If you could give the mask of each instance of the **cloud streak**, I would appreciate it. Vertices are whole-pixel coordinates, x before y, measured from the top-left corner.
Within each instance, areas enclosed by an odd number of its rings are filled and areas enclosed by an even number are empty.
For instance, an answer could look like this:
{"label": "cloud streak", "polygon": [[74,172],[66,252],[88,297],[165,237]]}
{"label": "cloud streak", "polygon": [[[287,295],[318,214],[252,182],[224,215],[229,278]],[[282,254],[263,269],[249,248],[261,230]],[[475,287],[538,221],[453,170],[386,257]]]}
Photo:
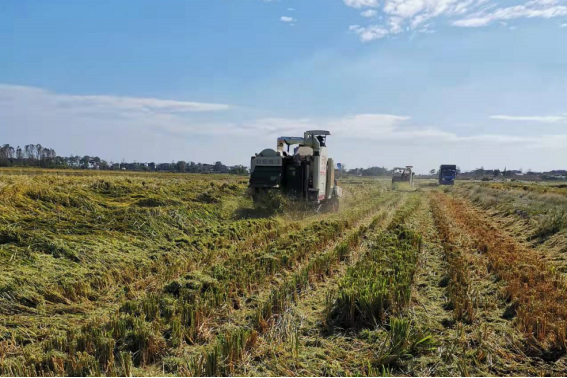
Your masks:
{"label": "cloud streak", "polygon": [[280,19],[280,21],[287,23],[289,23],[296,22],[296,21],[293,17],[283,16]]}
{"label": "cloud streak", "polygon": [[211,103],[182,101],[151,98],[119,96],[101,95],[80,95],[58,94],[40,88],[5,85],[0,85],[0,101],[10,101],[19,96],[28,97],[31,101],[45,100],[52,108],[62,110],[75,110],[79,109],[91,111],[117,110],[144,113],[176,113],[199,112],[207,112],[222,111],[230,109],[231,105]]}
{"label": "cloud streak", "polygon": [[360,14],[364,17],[382,15],[384,20],[380,23],[363,26],[359,25],[354,25],[349,28],[358,35],[361,41],[366,42],[405,32],[430,32],[435,21],[449,20],[450,25],[458,27],[483,27],[493,23],[513,20],[522,18],[529,19],[535,18],[550,19],[567,15],[566,0],[523,0],[523,3],[510,6],[504,6],[505,2],[501,0],[385,0],[381,2],[370,0],[344,0],[345,5],[357,9],[370,8]]}
{"label": "cloud streak", "polygon": [[453,26],[468,27],[482,27],[497,21],[506,21],[521,18],[539,18],[548,19],[567,15],[567,6],[559,5],[559,1],[555,0],[532,0],[523,5],[498,8],[497,10],[483,11],[473,14],[463,19],[453,22]]}
{"label": "cloud streak", "polygon": [[[410,115],[368,113],[331,117],[322,116],[310,118],[258,117],[241,113],[246,110],[227,105],[146,98],[106,96],[85,96],[61,94],[39,88],[18,86],[0,85],[0,124],[6,125],[0,129],[0,139],[13,144],[36,142],[51,146],[62,152],[111,154],[115,157],[125,156],[160,160],[160,156],[173,156],[172,146],[176,146],[177,159],[184,153],[204,156],[245,163],[250,154],[281,135],[302,135],[306,129],[329,129],[336,138],[332,140],[342,147],[344,161],[366,162],[368,155],[359,151],[362,145],[392,154],[417,154],[414,149],[426,152],[439,151],[438,146],[474,151],[478,147],[494,152],[506,147],[513,153],[530,149],[540,149],[538,153],[555,156],[564,151],[567,135],[558,131],[558,135],[528,136],[493,134],[461,135],[438,127],[417,124]],[[489,118],[510,121],[538,121],[552,123],[559,122],[560,116],[526,117],[498,115]],[[247,147],[234,148],[234,143],[248,143]],[[385,153],[380,159],[395,159]],[[233,117],[234,111],[241,111],[240,117]],[[552,162],[558,159],[550,157]],[[390,164],[402,164],[396,161]]]}
{"label": "cloud streak", "polygon": [[566,121],[567,119],[565,116],[522,116],[500,115],[494,115],[489,117],[490,119],[508,121],[529,122],[552,123],[556,123]]}
{"label": "cloud streak", "polygon": [[363,17],[370,18],[374,17],[379,13],[376,10],[372,9],[368,9],[368,10],[361,12],[361,14]]}

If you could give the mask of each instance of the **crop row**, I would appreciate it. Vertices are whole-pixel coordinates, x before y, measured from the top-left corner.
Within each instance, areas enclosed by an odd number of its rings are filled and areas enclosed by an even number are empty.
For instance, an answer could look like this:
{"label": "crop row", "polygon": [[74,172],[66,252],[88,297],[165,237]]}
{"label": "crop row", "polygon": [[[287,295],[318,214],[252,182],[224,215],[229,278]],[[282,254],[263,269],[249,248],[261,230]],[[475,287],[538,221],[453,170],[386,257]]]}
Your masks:
{"label": "crop row", "polygon": [[[409,320],[406,315],[406,310],[410,302],[413,281],[422,245],[422,237],[406,227],[406,221],[420,205],[420,197],[414,196],[398,211],[387,229],[374,237],[362,258],[353,266],[349,268],[346,274],[339,283],[338,292],[327,299],[327,325],[332,328],[339,327],[340,330],[351,329],[357,332],[363,329],[357,336],[373,347],[373,355],[366,368],[366,373],[370,375],[380,375],[389,374],[388,367],[394,366],[401,360],[432,349],[434,345],[431,335],[423,331]],[[380,329],[385,328],[387,333]]]}
{"label": "crop row", "polygon": [[443,206],[444,210],[473,241],[475,248],[485,254],[489,262],[489,267],[498,277],[506,282],[506,293],[517,318],[516,323],[520,330],[530,337],[527,338],[539,348],[546,349],[567,350],[567,308],[565,304],[567,300],[567,291],[565,285],[558,274],[539,259],[536,252],[520,245],[509,236],[490,226],[481,215],[463,202],[437,193],[436,198]]}
{"label": "crop row", "polygon": [[[256,310],[255,316],[249,325],[227,330],[227,334],[240,336],[235,338],[242,341],[231,346],[238,351],[237,355],[241,357],[243,351],[253,346],[259,334],[265,332],[275,318],[300,299],[301,293],[315,281],[322,280],[333,274],[333,267],[348,257],[354,250],[358,248],[367,233],[375,229],[387,218],[388,208],[395,208],[402,198],[398,197],[385,209],[371,219],[370,223],[361,225],[347,236],[333,248],[324,253],[317,256],[268,293],[267,299]],[[233,358],[234,353],[231,348],[225,348],[227,338],[225,334],[220,334],[210,347],[191,359],[191,363],[178,363],[176,367],[177,371],[190,375],[211,376],[234,374],[234,368],[239,360]]]}
{"label": "crop row", "polygon": [[350,257],[353,251],[357,249],[366,235],[376,229],[379,225],[385,221],[390,210],[397,207],[402,198],[398,196],[391,204],[385,204],[383,208],[377,215],[373,216],[369,224],[363,224],[353,231],[341,241],[333,248],[322,254],[318,255],[278,286],[270,291],[268,298],[257,308],[255,320],[255,327],[260,330],[264,330],[272,317],[285,311],[289,306],[297,301],[302,292],[306,289],[313,283],[321,280],[333,274],[333,268],[343,261]]}
{"label": "crop row", "polygon": [[463,238],[460,231],[449,217],[437,198],[432,196],[431,205],[435,224],[442,242],[445,258],[447,265],[448,280],[442,284],[447,286],[448,294],[450,301],[448,308],[452,308],[454,320],[473,323],[475,317],[474,302],[471,286],[471,280],[467,261],[463,255],[462,248],[462,243],[456,243]]}
{"label": "crop row", "polygon": [[[9,374],[19,368],[31,368],[34,372],[56,371],[60,373],[62,368],[69,374],[76,372],[77,356],[83,356],[82,362],[89,360],[84,354],[94,357],[104,372],[116,374],[123,373],[122,364],[117,364],[118,357],[130,352],[135,366],[150,364],[162,356],[167,348],[174,348],[182,344],[194,344],[207,337],[203,333],[204,322],[214,309],[233,299],[238,300],[243,294],[252,290],[267,277],[283,269],[291,268],[297,261],[301,261],[318,249],[339,237],[341,233],[353,226],[369,209],[359,209],[344,212],[345,219],[308,225],[302,232],[289,234],[290,243],[278,242],[267,249],[278,259],[266,259],[265,249],[263,254],[255,255],[243,254],[239,256],[231,254],[222,264],[212,266],[209,274],[197,271],[185,276],[182,285],[177,279],[166,285],[163,294],[155,293],[138,300],[127,301],[121,306],[121,310],[107,321],[95,320],[83,326],[79,332],[69,331],[65,334],[51,337],[43,343],[43,353],[2,362],[1,370]],[[370,208],[374,209],[384,199],[376,199]],[[54,353],[58,355],[59,364],[52,364]],[[274,248],[276,244],[280,249]]]}
{"label": "crop row", "polygon": [[374,327],[384,324],[388,313],[398,312],[408,304],[411,294],[411,287],[421,246],[421,237],[413,232],[405,228],[403,224],[406,218],[418,207],[420,198],[413,196],[395,215],[386,232],[380,233],[372,242],[362,259],[349,269],[340,282],[335,301],[328,309],[328,323],[342,327]]}
{"label": "crop row", "polygon": [[[385,219],[387,213],[385,209],[378,215],[373,217],[369,224],[359,224],[358,228],[347,235],[343,240],[327,251],[312,258],[298,270],[266,294],[267,299],[263,301],[257,306],[253,317],[249,323],[243,326],[235,327],[224,327],[209,346],[189,359],[166,358],[167,366],[173,371],[186,375],[202,375],[207,376],[233,373],[235,365],[242,356],[243,351],[253,346],[259,334],[264,332],[276,315],[280,314],[293,303],[297,301],[302,291],[315,281],[323,279],[332,274],[332,267],[346,258],[353,250],[357,248],[367,231],[374,228]],[[363,212],[357,210],[352,213],[354,219],[362,219],[375,212],[378,206],[383,207],[389,202],[388,208],[395,207],[402,198],[398,197],[394,198],[390,195],[365,207]]]}

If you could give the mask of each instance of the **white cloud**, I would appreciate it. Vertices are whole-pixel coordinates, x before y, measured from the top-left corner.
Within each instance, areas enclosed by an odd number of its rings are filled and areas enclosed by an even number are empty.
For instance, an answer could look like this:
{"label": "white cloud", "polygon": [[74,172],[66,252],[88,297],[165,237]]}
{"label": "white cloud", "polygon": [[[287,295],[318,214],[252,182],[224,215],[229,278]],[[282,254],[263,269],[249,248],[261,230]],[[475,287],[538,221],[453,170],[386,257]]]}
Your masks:
{"label": "white cloud", "polygon": [[563,23],[565,24],[561,24],[560,27],[561,28],[567,28],[567,23]]}
{"label": "white cloud", "polygon": [[511,6],[488,11],[483,11],[470,15],[463,19],[453,22],[453,25],[464,27],[480,27],[485,26],[495,21],[510,20],[521,18],[542,18],[547,19],[567,15],[567,6],[558,5],[559,0],[532,0],[523,5]]}
{"label": "white cloud", "polygon": [[279,19],[283,22],[288,23],[296,22],[296,21],[293,17],[283,16]]}
{"label": "white cloud", "polygon": [[419,31],[428,32],[430,22],[449,19],[452,26],[465,27],[479,27],[486,26],[494,22],[502,22],[522,18],[539,18],[548,19],[567,15],[566,0],[525,0],[520,4],[509,6],[501,6],[503,0],[384,0],[380,2],[372,0],[344,0],[346,5],[355,8],[369,7],[378,9],[379,3],[383,4],[382,10],[370,9],[361,13],[362,17],[368,17],[367,14],[373,17],[383,13],[384,19],[383,23],[357,27],[358,34],[363,42],[383,38],[388,35],[400,33],[406,31]]}
{"label": "white cloud", "polygon": [[336,130],[337,133],[347,137],[350,136],[357,135],[363,138],[379,138],[394,133],[402,123],[411,119],[411,117],[386,114],[360,114],[343,117],[337,120],[332,120],[327,122],[328,128]]}
{"label": "white cloud", "polygon": [[229,105],[212,103],[194,102],[149,98],[102,95],[80,95],[58,94],[39,88],[18,86],[4,85],[0,85],[0,101],[4,100],[6,101],[18,96],[27,96],[33,101],[43,99],[56,109],[63,110],[80,110],[92,112],[110,110],[116,110],[141,113],[175,113],[198,112],[206,112],[227,110],[231,108]]}
{"label": "white cloud", "polygon": [[500,115],[494,115],[489,117],[491,119],[509,121],[530,122],[553,123],[561,122],[567,120],[567,117],[561,116],[522,116]]}
{"label": "white cloud", "polygon": [[348,6],[354,8],[373,7],[378,7],[379,5],[380,0],[344,0],[344,3]]}
{"label": "white cloud", "polygon": [[376,10],[372,9],[368,9],[368,10],[361,12],[362,17],[371,18],[376,16],[378,12]]}
{"label": "white cloud", "polygon": [[[328,129],[337,138],[332,139],[332,156],[337,160],[353,166],[383,164],[390,167],[407,161],[427,171],[449,156],[458,157],[463,167],[494,164],[528,166],[532,158],[524,151],[536,148],[540,163],[560,161],[567,138],[560,122],[556,127],[557,135],[528,136],[493,134],[462,135],[436,127],[420,125],[407,115],[366,113],[334,117],[293,118],[273,117],[260,118],[241,113],[236,123],[232,114],[219,118],[223,110],[244,110],[227,105],[134,97],[69,95],[32,87],[0,85],[0,126],[0,139],[11,144],[39,143],[54,148],[61,154],[98,154],[101,158],[151,161],[192,160],[247,164],[250,154],[272,145],[280,135],[301,136],[307,129]],[[535,117],[495,116],[525,120],[540,119],[553,123],[553,116]],[[369,149],[380,152],[378,162],[368,156]],[[567,114],[559,117],[567,120]]]}
{"label": "white cloud", "polygon": [[368,42],[386,37],[390,32],[386,29],[382,27],[376,25],[372,25],[367,27],[362,27],[358,25],[350,25],[349,29],[359,35],[361,42]]}
{"label": "white cloud", "polygon": [[293,8],[287,8],[288,11],[294,12],[296,10]]}

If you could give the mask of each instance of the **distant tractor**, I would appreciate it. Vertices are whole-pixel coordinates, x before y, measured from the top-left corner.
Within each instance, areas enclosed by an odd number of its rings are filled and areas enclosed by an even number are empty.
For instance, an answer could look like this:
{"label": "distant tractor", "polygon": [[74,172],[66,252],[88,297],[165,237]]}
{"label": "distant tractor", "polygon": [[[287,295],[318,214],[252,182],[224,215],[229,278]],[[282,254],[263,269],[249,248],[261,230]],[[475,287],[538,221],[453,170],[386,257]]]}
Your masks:
{"label": "distant tractor", "polygon": [[405,168],[397,167],[393,169],[392,178],[392,187],[394,188],[396,183],[399,183],[404,182],[409,183],[409,184],[412,188],[414,184],[413,181],[414,177],[413,166],[406,166]]}
{"label": "distant tractor", "polygon": [[[338,211],[339,199],[342,195],[342,190],[337,184],[334,177],[335,171],[333,160],[327,157],[326,137],[330,135],[330,131],[320,130],[305,131],[304,137],[281,137],[277,139],[277,150],[266,149],[251,158],[251,175],[249,185],[255,201],[264,193],[271,190],[278,190],[292,197],[314,204],[318,210],[322,207],[330,210]],[[296,146],[291,154],[290,146]]]}
{"label": "distant tractor", "polygon": [[455,180],[457,175],[457,166],[455,165],[441,165],[438,173],[439,177],[439,185],[454,185]]}

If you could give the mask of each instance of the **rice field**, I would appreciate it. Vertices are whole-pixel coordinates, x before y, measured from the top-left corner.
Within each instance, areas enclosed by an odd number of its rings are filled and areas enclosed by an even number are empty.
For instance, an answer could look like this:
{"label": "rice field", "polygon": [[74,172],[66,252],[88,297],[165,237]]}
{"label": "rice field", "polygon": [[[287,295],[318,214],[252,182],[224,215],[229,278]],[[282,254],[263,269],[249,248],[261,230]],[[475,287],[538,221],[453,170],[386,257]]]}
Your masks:
{"label": "rice field", "polygon": [[5,376],[445,376],[564,376],[567,372],[567,195],[562,187],[545,184],[466,182],[445,189],[419,180],[415,188],[392,190],[389,180],[351,178],[339,181],[345,193],[338,213],[319,213],[275,195],[265,206],[255,206],[247,194],[247,178],[225,175],[161,174],[110,172],[20,170],[0,170],[0,375]]}

